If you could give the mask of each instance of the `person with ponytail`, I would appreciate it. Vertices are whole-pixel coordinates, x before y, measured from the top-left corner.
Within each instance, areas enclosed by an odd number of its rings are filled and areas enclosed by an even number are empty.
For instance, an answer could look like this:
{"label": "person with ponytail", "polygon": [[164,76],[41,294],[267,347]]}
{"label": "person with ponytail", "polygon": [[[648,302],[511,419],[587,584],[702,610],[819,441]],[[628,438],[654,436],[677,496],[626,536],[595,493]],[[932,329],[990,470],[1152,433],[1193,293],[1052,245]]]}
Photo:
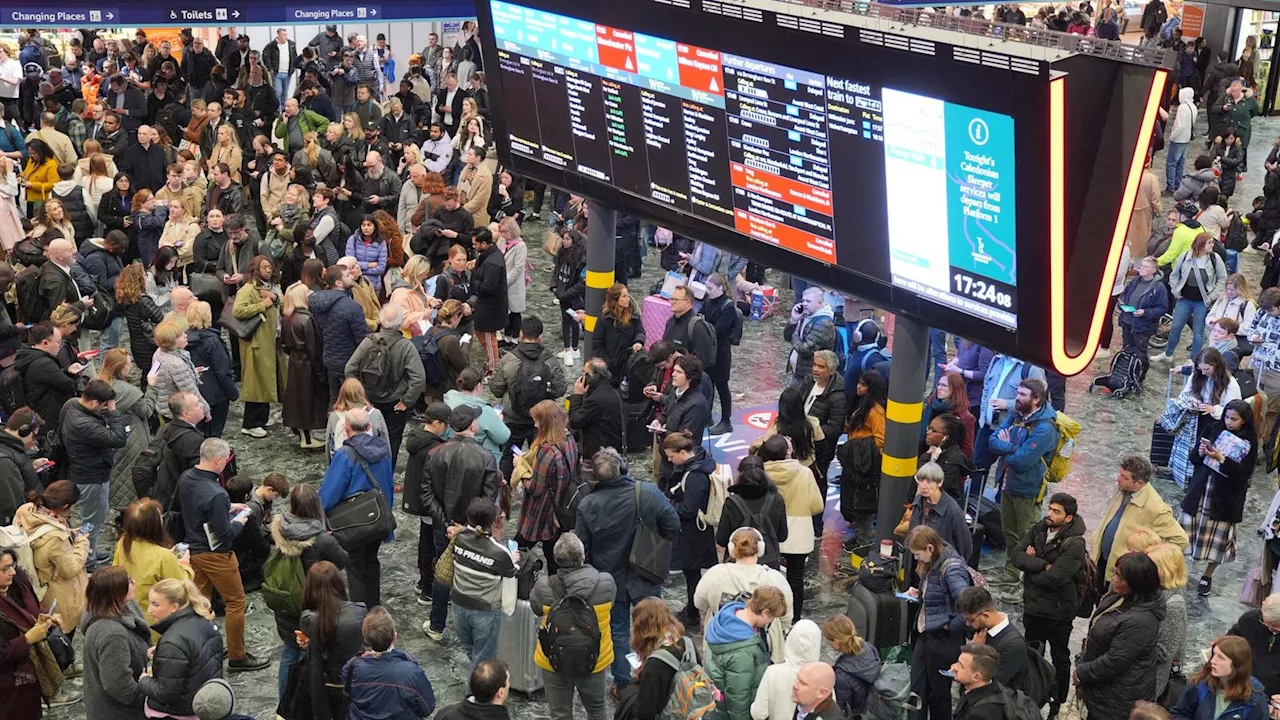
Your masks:
{"label": "person with ponytail", "polygon": [[702,624],[694,602],[694,595],[703,570],[715,566],[718,561],[714,541],[715,528],[700,517],[709,507],[711,484],[710,476],[716,472],[716,463],[706,448],[695,445],[689,430],[669,433],[660,445],[670,470],[660,484],[668,500],[676,510],[681,522],[681,533],[673,545],[670,568],[682,570],[686,581],[687,602],[681,618],[685,626],[691,628]]}
{"label": "person with ponytail", "polygon": [[162,635],[153,652],[151,674],[139,678],[139,687],[145,698],[146,717],[182,719],[194,715],[192,702],[196,693],[205,682],[222,676],[222,662],[225,652],[221,635],[212,621],[214,616],[208,600],[191,580],[180,580],[169,578],[156,583],[148,593],[148,612],[157,620],[151,628]]}
{"label": "person with ponytail", "polygon": [[47,610],[57,601],[57,612],[63,619],[67,634],[71,636],[80,625],[87,580],[85,569],[90,547],[88,533],[79,533],[72,530],[68,523],[73,508],[80,499],[80,487],[67,480],[60,480],[52,483],[41,492],[33,491],[27,494],[29,502],[20,507],[14,515],[14,524],[23,530],[30,539],[36,577],[32,578],[37,587],[46,587],[40,606]]}
{"label": "person with ponytail", "polygon": [[83,625],[85,639],[84,662],[85,720],[128,720],[139,717],[143,711],[144,697],[139,689],[138,680],[146,670],[147,654],[151,641],[151,631],[135,599],[136,585],[123,567],[105,567],[95,572],[89,579],[86,591],[86,607]]}
{"label": "person with ponytail", "polygon": [[348,660],[360,654],[363,645],[362,624],[368,612],[363,604],[350,602],[344,573],[333,563],[322,559],[312,565],[307,574],[303,589],[301,627],[297,634],[298,646],[308,653],[306,685],[299,687],[313,699],[312,717],[318,720],[341,720],[348,715],[340,672]]}
{"label": "person with ponytail", "polygon": [[860,637],[852,620],[842,613],[828,619],[822,626],[822,634],[834,650],[840,653],[833,666],[836,675],[835,696],[837,705],[847,718],[865,713],[869,696],[874,691],[874,683],[880,672],[881,662],[878,650],[874,645]]}

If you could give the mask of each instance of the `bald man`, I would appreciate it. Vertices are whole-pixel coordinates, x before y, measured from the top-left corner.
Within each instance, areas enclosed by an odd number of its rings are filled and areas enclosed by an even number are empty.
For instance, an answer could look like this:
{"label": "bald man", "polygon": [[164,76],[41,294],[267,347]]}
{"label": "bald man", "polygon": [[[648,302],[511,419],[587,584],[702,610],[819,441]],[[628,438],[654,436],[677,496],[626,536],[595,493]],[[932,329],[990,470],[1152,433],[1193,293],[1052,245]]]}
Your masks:
{"label": "bald man", "polygon": [[352,256],[344,256],[338,260],[337,264],[349,270],[351,282],[348,287],[354,300],[360,305],[370,331],[376,330],[379,325],[380,304],[377,295],[377,291],[368,278],[364,277],[357,259]]}
{"label": "bald man", "polygon": [[362,211],[370,214],[378,210],[384,210],[394,217],[397,212],[397,207],[402,186],[402,181],[396,172],[386,164],[382,154],[376,150],[370,150],[366,155],[363,162],[366,172],[365,189],[365,198]]}
{"label": "bald man", "polygon": [[792,689],[792,700],[796,705],[795,720],[844,720],[845,716],[837,706],[834,696],[835,673],[832,667],[821,661],[803,664],[797,673],[797,677]]}
{"label": "bald man", "polygon": [[[319,495],[326,512],[331,511],[349,497],[372,490],[375,480],[390,507],[395,507],[393,470],[390,445],[385,438],[374,435],[368,413],[361,408],[347,411],[344,423],[334,441],[339,447],[334,453],[319,490]],[[382,543],[392,539],[394,533],[388,532],[385,536],[357,545],[339,538],[349,555],[347,574],[352,602],[363,602],[368,608],[380,605],[380,569],[378,551]]]}
{"label": "bald man", "polygon": [[[38,280],[39,301],[33,313],[36,317],[24,318],[25,322],[32,324],[49,319],[51,312],[61,303],[73,303],[88,299],[87,305],[92,303],[92,299],[84,296],[92,291],[92,281],[86,276],[83,280],[86,286],[83,290],[72,277],[76,247],[71,240],[59,238],[49,243],[45,253],[48,260],[41,269]],[[77,273],[84,274],[79,268],[74,268]]]}
{"label": "bald man", "polygon": [[195,296],[190,289],[184,286],[178,286],[171,291],[170,297],[172,309],[165,315],[164,321],[176,321],[184,328],[188,326],[186,315],[188,309],[195,300]]}
{"label": "bald man", "polygon": [[[158,144],[158,134],[150,125],[140,125],[137,130],[137,142],[130,144],[118,156],[117,161],[119,170],[130,175],[135,190],[145,188],[154,194],[164,187],[167,179],[167,163],[164,149]],[[149,264],[157,248],[146,246],[139,246],[144,264]]]}

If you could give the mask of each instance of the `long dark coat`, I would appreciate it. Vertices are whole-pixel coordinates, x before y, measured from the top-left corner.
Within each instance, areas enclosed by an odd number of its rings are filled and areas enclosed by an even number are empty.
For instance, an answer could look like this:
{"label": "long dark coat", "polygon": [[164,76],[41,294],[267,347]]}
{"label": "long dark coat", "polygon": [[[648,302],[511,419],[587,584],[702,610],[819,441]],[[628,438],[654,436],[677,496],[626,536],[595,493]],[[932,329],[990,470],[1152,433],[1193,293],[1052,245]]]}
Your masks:
{"label": "long dark coat", "polygon": [[322,361],[322,340],[309,309],[303,307],[295,310],[293,314],[283,318],[280,338],[281,348],[287,357],[287,381],[285,386],[283,402],[283,425],[297,429],[318,430],[326,428],[328,410],[330,403],[326,370]]}

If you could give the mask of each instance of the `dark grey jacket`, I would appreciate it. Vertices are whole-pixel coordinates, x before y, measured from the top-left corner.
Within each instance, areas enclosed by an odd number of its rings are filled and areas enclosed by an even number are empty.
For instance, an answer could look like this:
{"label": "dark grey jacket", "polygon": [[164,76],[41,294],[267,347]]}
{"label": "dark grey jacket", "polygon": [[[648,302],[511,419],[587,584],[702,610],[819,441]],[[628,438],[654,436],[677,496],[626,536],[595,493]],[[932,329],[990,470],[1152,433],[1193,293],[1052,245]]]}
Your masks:
{"label": "dark grey jacket", "polygon": [[139,680],[147,664],[147,651],[150,645],[151,631],[136,602],[131,601],[126,606],[124,615],[118,618],[92,616],[86,611],[80,626],[85,640],[83,657],[85,716],[87,720],[135,720],[142,716],[145,697],[141,690]]}
{"label": "dark grey jacket", "polygon": [[59,425],[68,460],[67,479],[81,485],[107,483],[110,477],[115,450],[124,447],[128,439],[128,419],[113,411],[93,411],[82,406],[78,398],[73,398],[65,402],[61,412]]}
{"label": "dark grey jacket", "polygon": [[[617,479],[602,479],[580,503],[574,531],[584,543],[587,561],[598,570],[612,574],[617,587],[616,601],[638,600],[650,593],[654,586],[630,572],[630,557],[636,530],[637,515],[635,485],[637,481],[627,475]],[[655,527],[663,538],[674,540],[680,535],[680,519],[675,509],[654,483],[642,483],[639,514],[649,527]]]}
{"label": "dark grey jacket", "polygon": [[377,403],[393,403],[399,401],[408,406],[413,406],[425,390],[425,372],[421,358],[413,343],[404,338],[400,330],[382,328],[375,333],[365,336],[347,361],[345,367],[345,376],[359,378],[360,374],[360,362],[379,339],[389,346],[390,360],[390,373],[397,380],[394,389],[389,397],[375,397],[370,393],[370,401]]}

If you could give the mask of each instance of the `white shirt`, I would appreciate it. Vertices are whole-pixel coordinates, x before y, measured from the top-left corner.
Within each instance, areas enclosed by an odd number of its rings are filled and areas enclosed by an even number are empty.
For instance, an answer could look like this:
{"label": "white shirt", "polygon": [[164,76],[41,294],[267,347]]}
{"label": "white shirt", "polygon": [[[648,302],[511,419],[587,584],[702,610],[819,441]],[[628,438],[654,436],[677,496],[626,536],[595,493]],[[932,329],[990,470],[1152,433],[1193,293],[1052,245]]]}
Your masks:
{"label": "white shirt", "polygon": [[20,61],[11,58],[0,64],[0,98],[15,99],[19,97],[19,87],[22,80],[22,71]]}
{"label": "white shirt", "polygon": [[278,68],[278,72],[287,72],[293,60],[289,57],[289,44],[287,40],[283,43],[277,41],[276,44],[278,51],[279,64]]}
{"label": "white shirt", "polygon": [[988,630],[987,635],[989,638],[998,636],[1004,630],[1009,627],[1010,623],[1007,613],[1002,621]]}
{"label": "white shirt", "polygon": [[455,89],[447,91],[446,98],[444,103],[446,110],[443,115],[442,120],[444,124],[453,124],[452,110],[453,102],[456,95],[460,88],[455,88]]}

